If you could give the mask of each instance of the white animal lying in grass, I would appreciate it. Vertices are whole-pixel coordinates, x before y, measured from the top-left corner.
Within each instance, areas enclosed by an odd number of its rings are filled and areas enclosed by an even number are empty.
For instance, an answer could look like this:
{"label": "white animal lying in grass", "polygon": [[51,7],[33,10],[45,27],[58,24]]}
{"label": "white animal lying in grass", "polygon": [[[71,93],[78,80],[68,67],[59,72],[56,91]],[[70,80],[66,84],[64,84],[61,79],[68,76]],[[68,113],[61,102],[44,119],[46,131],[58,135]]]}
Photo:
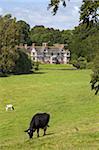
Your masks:
{"label": "white animal lying in grass", "polygon": [[9,110],[14,110],[14,108],[12,104],[8,104],[7,106],[6,104],[6,111]]}

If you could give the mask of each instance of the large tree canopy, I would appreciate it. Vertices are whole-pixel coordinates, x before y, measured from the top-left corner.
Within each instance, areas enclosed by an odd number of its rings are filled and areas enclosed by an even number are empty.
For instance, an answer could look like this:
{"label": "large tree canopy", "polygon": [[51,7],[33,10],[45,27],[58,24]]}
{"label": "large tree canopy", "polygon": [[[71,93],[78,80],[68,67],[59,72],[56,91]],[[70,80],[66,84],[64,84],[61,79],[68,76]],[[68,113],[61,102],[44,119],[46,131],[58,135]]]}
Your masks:
{"label": "large tree canopy", "polygon": [[30,44],[31,43],[30,39],[30,35],[29,37],[30,33],[30,25],[25,22],[26,21],[20,20],[18,21],[17,22],[17,26],[19,34],[18,43],[21,43],[26,44],[24,43]]}
{"label": "large tree canopy", "polygon": [[[99,20],[98,21],[99,17],[99,1],[97,0],[83,0],[82,5],[80,9],[80,23],[87,23],[88,26],[90,21],[93,25],[93,23],[97,23]],[[50,0],[49,7],[47,8],[52,8],[52,12],[54,16],[57,12],[60,4],[62,4],[65,8],[66,6],[66,0]]]}
{"label": "large tree canopy", "polygon": [[99,22],[99,1],[97,0],[83,0],[82,5],[80,9],[80,22],[87,23],[88,26],[90,22],[92,25],[98,22]]}
{"label": "large tree canopy", "polygon": [[81,56],[86,58],[88,62],[93,61],[94,56],[95,57],[97,50],[98,52],[99,44],[99,28],[98,26],[94,26],[88,27],[86,29],[86,24],[82,24],[78,26],[78,28],[77,26],[73,32],[71,43],[70,44],[71,54],[74,58],[76,55],[76,58]]}
{"label": "large tree canopy", "polygon": [[17,55],[15,49],[15,45],[16,45],[18,41],[17,42],[18,38],[17,40],[18,34],[17,29],[16,20],[14,17],[13,20],[10,14],[6,15],[5,16],[0,18],[0,72],[4,74],[5,74],[12,71],[14,65],[15,65],[14,61],[17,57],[15,56]]}
{"label": "large tree canopy", "polygon": [[[10,14],[6,14],[8,15],[2,16],[0,18],[0,73],[1,75],[5,75],[9,73],[12,73],[14,68],[15,68],[17,60],[17,59],[19,60],[20,53],[19,52],[16,48],[17,47],[15,46],[21,42],[23,43],[27,42],[27,39],[29,35],[28,34],[29,29],[30,29],[28,25],[23,21],[16,22],[16,18],[12,18],[12,16]],[[28,68],[26,71],[25,69],[25,74],[27,70],[28,70],[28,73],[31,68],[31,66],[26,68]],[[27,57],[24,57],[28,59],[27,60],[29,62],[31,61],[29,60],[27,55],[23,55]],[[21,57],[21,60],[24,61],[23,57]],[[21,72],[24,70],[20,69],[22,70]],[[26,59],[24,60],[26,61]],[[26,65],[24,66],[26,67]],[[21,65],[21,62],[20,63]]]}

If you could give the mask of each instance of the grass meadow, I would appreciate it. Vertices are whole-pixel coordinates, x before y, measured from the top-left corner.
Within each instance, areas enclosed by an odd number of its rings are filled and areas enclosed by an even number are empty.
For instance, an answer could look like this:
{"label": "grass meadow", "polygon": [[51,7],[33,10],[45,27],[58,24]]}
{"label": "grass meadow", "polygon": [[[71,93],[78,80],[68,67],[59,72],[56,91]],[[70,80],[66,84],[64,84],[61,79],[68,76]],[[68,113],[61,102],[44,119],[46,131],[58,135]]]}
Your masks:
{"label": "grass meadow", "polygon": [[[91,70],[68,70],[72,66],[60,65],[41,65],[40,69],[37,73],[26,75],[14,75],[8,77],[0,78],[0,150],[99,150],[99,93],[96,97],[90,89],[90,78]],[[38,112],[48,112],[51,116],[49,124],[50,126],[47,131],[47,135],[43,138],[43,130],[40,131],[40,136],[38,139],[35,131],[33,140],[29,140],[28,135],[23,131],[28,128],[31,119],[33,115]],[[7,111],[6,113],[5,106],[10,103],[14,104],[15,110],[13,111]]]}

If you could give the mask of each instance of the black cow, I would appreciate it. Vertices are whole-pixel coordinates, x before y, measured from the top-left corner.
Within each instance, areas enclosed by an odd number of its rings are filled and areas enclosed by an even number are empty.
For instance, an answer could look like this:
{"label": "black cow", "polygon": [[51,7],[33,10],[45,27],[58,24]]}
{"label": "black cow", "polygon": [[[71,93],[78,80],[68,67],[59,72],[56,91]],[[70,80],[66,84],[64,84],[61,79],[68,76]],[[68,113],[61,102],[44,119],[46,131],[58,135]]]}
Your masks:
{"label": "black cow", "polygon": [[39,129],[41,129],[39,128],[44,129],[44,133],[43,136],[47,134],[46,133],[47,127],[49,127],[48,123],[50,118],[50,115],[46,113],[38,113],[34,115],[30,123],[30,127],[26,130],[23,132],[27,132],[29,136],[29,138],[32,138],[33,136],[33,131],[34,133],[37,129],[37,137],[39,137]]}

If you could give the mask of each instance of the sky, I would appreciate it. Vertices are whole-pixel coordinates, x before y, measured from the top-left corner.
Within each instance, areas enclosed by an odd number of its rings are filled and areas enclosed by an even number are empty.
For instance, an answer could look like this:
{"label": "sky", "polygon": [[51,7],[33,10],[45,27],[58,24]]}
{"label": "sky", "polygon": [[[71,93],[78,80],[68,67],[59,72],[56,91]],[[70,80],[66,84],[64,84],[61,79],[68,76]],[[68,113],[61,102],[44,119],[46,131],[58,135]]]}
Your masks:
{"label": "sky", "polygon": [[67,7],[65,8],[63,8],[61,4],[60,7],[56,15],[54,16],[52,15],[51,10],[47,10],[48,5],[50,1],[51,0],[0,0],[0,15],[4,15],[8,13],[12,14],[12,16],[17,18],[17,20],[23,20],[27,22],[31,27],[31,28],[35,26],[36,25],[44,25],[46,27],[58,29],[62,30],[71,29],[72,29],[79,24],[79,9],[82,3],[82,0],[74,0],[66,1],[67,3]]}

